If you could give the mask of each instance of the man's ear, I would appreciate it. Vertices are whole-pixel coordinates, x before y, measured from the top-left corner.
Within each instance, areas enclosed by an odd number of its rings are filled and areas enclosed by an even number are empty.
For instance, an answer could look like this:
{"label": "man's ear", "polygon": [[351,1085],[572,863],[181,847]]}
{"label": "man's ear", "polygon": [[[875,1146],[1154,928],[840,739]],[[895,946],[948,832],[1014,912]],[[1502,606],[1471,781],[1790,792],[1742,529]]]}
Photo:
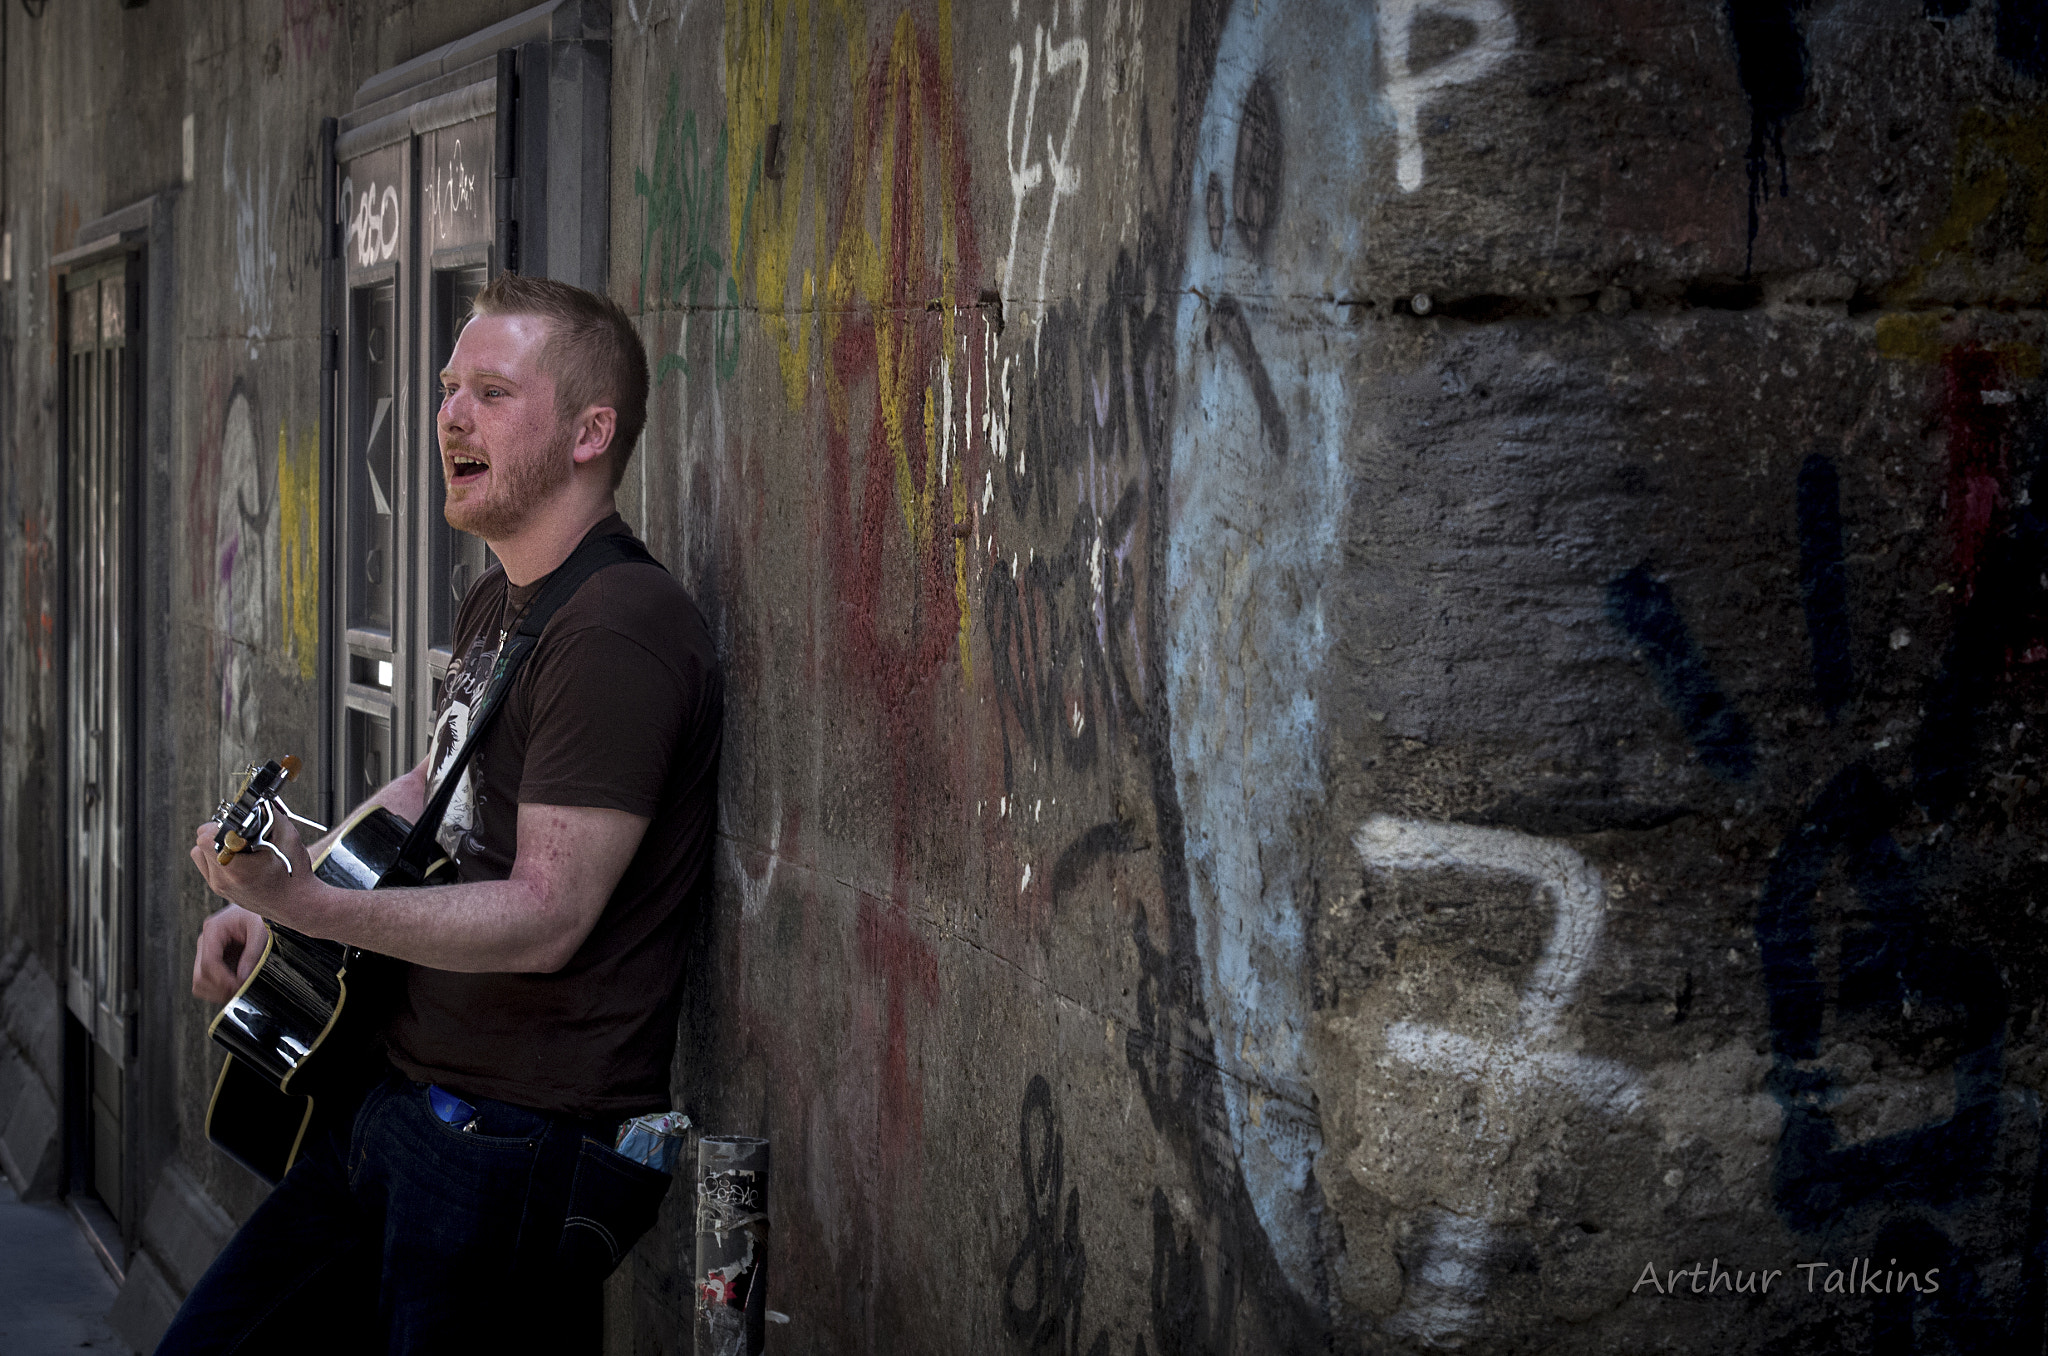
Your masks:
{"label": "man's ear", "polygon": [[575,443],[572,450],[574,462],[579,466],[589,463],[609,450],[617,428],[617,412],[613,407],[598,406],[586,409],[578,419]]}

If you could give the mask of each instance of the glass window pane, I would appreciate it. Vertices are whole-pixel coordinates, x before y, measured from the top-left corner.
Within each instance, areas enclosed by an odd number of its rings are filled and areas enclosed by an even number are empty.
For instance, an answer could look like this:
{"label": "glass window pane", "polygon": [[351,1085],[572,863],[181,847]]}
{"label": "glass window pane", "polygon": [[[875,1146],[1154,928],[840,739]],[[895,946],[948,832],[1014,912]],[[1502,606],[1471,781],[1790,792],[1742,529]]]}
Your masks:
{"label": "glass window pane", "polygon": [[396,489],[395,427],[399,414],[394,399],[396,343],[395,285],[387,283],[354,290],[352,301],[348,482],[347,499],[346,587],[348,626],[391,632],[393,625],[393,593],[396,570],[394,518]]}
{"label": "glass window pane", "polygon": [[375,714],[351,707],[345,713],[344,794],[344,813],[351,811],[391,779],[391,724],[388,716]]}
{"label": "glass window pane", "polygon": [[[427,580],[428,644],[443,649],[451,646],[454,618],[464,593],[489,564],[488,550],[480,539],[449,527],[445,518],[445,482],[440,472],[429,475],[429,571]],[[477,295],[488,279],[484,265],[436,271],[433,276],[432,303],[432,373],[437,374],[445,366]],[[428,465],[441,467],[437,429],[428,430]]]}

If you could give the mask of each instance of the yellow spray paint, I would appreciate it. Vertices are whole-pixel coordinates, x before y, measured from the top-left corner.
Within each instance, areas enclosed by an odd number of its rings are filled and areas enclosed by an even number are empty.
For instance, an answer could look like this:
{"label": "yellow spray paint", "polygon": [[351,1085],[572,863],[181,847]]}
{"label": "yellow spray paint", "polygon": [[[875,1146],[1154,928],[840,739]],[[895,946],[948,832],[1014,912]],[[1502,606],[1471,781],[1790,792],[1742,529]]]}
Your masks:
{"label": "yellow spray paint", "polygon": [[[935,424],[939,391],[917,365],[917,324],[927,308],[940,312],[940,355],[958,347],[954,299],[961,270],[957,203],[942,181],[957,154],[959,130],[952,100],[954,66],[952,0],[937,0],[935,57],[943,98],[935,121],[924,104],[925,75],[916,26],[907,9],[894,22],[881,79],[870,82],[866,12],[858,0],[727,0],[725,42],[729,158],[726,162],[729,248],[740,304],[750,304],[773,343],[789,408],[801,409],[813,389],[813,353],[829,354],[845,323],[873,324],[878,409],[907,533],[917,555],[935,548],[945,442]],[[917,248],[937,247],[938,298],[902,296],[912,276],[907,266],[893,277],[887,244],[901,210],[901,234]],[[963,677],[971,681],[971,605],[965,544],[955,539],[954,565]],[[851,414],[840,374],[823,363],[827,415],[843,434]],[[835,145],[845,147],[843,197],[836,212],[827,200]],[[937,242],[928,239],[925,222],[927,174],[939,179]],[[910,452],[921,405],[925,457],[921,475],[912,470]],[[969,514],[964,485],[954,485],[949,528]],[[782,164],[779,178],[767,178],[770,149]],[[834,125],[843,106],[854,114],[850,125]],[[811,264],[798,263],[806,243]]]}
{"label": "yellow spray paint", "polygon": [[[808,391],[817,281],[812,267],[802,267],[798,297],[788,296],[798,243],[807,221],[815,260],[828,255],[827,152],[835,81],[828,39],[844,46],[847,87],[857,91],[865,86],[865,14],[854,0],[728,0],[725,30],[727,113],[730,152],[726,165],[730,260],[741,290],[746,287],[751,262],[751,299],[775,348],[789,406],[799,409]],[[778,157],[785,163],[781,179],[766,180],[769,128],[780,127]]]}
{"label": "yellow spray paint", "polygon": [[[2018,222],[2023,265],[2013,289],[2024,294],[2048,290],[2048,107],[2008,116],[1979,107],[1966,110],[1959,120],[1948,215],[1928,236],[1918,262],[1892,294],[1894,301],[1925,302],[1936,275],[1960,264],[1971,292],[1984,291],[1977,260],[2000,251],[1978,245],[1981,231]],[[1942,333],[1955,316],[1946,310],[1894,311],[1879,318],[1876,328],[1879,352],[1885,356],[1929,363],[1937,362],[1949,346]],[[2038,353],[2029,345],[2010,345],[2012,369],[2024,378],[2038,365]]]}
{"label": "yellow spray paint", "polygon": [[291,450],[286,427],[281,424],[278,438],[277,477],[279,516],[279,551],[278,574],[283,615],[281,628],[287,655],[296,661],[302,681],[314,678],[318,644],[319,576],[319,448],[317,430],[301,430],[295,453]]}
{"label": "yellow spray paint", "polygon": [[2022,252],[2030,267],[2022,288],[2039,291],[2048,267],[2048,108],[2010,116],[2000,116],[1980,107],[1966,110],[1959,121],[1949,215],[1929,238],[1922,255],[1922,265],[1907,282],[1906,287],[1917,292],[1930,268],[1958,256],[1975,276],[1975,261],[1990,251],[1973,248],[1978,233],[1999,216],[2021,222]]}

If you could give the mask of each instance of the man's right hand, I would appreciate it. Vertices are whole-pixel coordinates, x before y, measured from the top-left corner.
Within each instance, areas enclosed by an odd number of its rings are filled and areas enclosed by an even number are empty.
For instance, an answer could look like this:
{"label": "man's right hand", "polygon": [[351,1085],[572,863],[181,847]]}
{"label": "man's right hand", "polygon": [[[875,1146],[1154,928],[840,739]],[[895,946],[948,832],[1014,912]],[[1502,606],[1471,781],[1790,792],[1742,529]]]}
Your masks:
{"label": "man's right hand", "polygon": [[194,965],[192,991],[199,998],[213,1005],[224,1005],[236,993],[262,956],[268,929],[263,919],[252,911],[231,904],[210,916],[201,928]]}

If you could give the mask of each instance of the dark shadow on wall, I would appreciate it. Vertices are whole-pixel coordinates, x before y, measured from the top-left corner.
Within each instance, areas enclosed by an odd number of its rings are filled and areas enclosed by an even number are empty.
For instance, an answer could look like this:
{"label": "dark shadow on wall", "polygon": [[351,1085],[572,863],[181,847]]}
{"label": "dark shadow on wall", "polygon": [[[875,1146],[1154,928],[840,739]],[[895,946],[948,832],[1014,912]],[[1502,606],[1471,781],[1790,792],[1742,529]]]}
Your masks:
{"label": "dark shadow on wall", "polygon": [[[1940,1273],[1939,1289],[1889,1291],[1870,1313],[1870,1351],[2040,1350],[2048,1237],[2048,1131],[2035,1094],[2009,1086],[2010,959],[1985,940],[1985,918],[2026,897],[2024,882],[1983,879],[1988,859],[1970,852],[2007,828],[2014,806],[1988,794],[1990,754],[2009,726],[1992,715],[2028,710],[2047,629],[2048,522],[2035,506],[2048,490],[2048,429],[2023,436],[2006,407],[1974,398],[2011,383],[1967,343],[1946,354],[1955,610],[1941,661],[1921,697],[1922,722],[1908,756],[1885,765],[1869,753],[1855,755],[1824,781],[1772,856],[1754,920],[1766,992],[1773,1064],[1767,1085],[1784,1116],[1771,1184],[1780,1218],[1829,1252],[1868,1258],[1880,1270]],[[1833,719],[1856,709],[1838,471],[1818,453],[1800,467],[1796,495],[1801,571],[1816,702]],[[1666,659],[1650,666],[1704,759],[1714,747],[1702,693],[1717,692],[1670,599],[1638,568],[1610,585],[1617,627]],[[1843,1095],[1862,1082],[1891,1077],[1887,1062],[1949,1075],[1937,1118],[1893,1132],[1859,1138],[1840,1120]],[[1840,1065],[1845,1046],[1877,1051],[1881,1066],[1854,1075]],[[2013,1158],[2033,1153],[2023,1222]]]}

